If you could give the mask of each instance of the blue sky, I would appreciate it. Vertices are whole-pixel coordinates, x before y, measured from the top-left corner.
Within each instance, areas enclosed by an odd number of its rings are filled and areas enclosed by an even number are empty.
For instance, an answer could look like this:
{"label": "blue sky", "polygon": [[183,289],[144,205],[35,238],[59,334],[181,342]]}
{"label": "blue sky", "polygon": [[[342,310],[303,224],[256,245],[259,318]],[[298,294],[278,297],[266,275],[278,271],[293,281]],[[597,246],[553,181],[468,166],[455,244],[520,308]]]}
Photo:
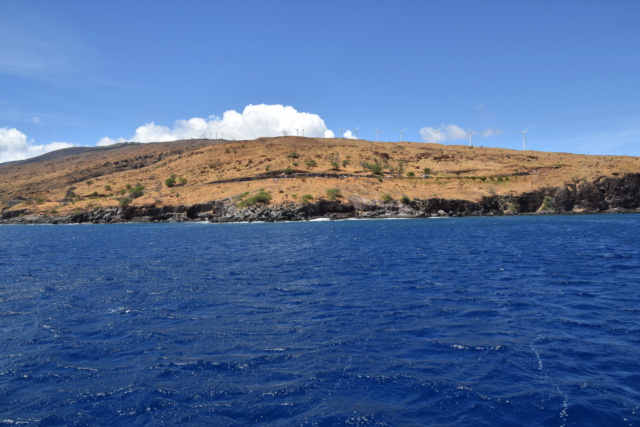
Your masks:
{"label": "blue sky", "polygon": [[516,132],[529,128],[526,147],[533,150],[640,156],[640,2],[636,1],[422,1],[223,1],[70,1],[0,0],[0,161],[30,156],[70,144],[90,146],[124,140],[168,139],[226,130],[228,139],[285,131],[295,135],[294,127],[305,127],[307,136],[323,136],[325,127],[337,135],[359,127],[358,137],[375,141],[377,125],[383,133],[379,139],[397,141],[400,129],[408,128],[402,139],[419,142],[433,141],[432,129],[441,129],[439,141],[448,144],[466,144],[466,129],[474,130],[473,145],[522,149],[522,136]]}

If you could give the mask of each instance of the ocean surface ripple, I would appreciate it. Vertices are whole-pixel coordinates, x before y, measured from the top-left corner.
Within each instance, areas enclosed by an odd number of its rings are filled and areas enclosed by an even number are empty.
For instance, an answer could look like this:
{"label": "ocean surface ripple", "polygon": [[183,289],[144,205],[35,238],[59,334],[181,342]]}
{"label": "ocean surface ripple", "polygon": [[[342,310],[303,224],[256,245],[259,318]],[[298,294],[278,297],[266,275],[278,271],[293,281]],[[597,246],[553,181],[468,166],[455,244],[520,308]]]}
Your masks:
{"label": "ocean surface ripple", "polygon": [[467,218],[254,224],[136,224],[97,226],[0,226],[1,247],[0,266],[0,425],[167,425],[377,425],[486,426],[515,425],[572,426],[577,425],[640,426],[640,215],[608,215],[604,216]]}

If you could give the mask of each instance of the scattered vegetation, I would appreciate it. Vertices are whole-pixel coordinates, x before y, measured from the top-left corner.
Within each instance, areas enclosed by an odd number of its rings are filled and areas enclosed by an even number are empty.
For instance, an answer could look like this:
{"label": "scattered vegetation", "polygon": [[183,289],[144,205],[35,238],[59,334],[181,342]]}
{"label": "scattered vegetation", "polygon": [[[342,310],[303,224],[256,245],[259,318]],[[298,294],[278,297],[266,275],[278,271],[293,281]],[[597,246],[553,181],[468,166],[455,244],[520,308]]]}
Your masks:
{"label": "scattered vegetation", "polygon": [[381,196],[381,199],[385,202],[390,202],[394,200],[392,196],[388,194],[385,194]]}
{"label": "scattered vegetation", "polygon": [[293,170],[289,167],[286,168],[282,171],[287,175],[291,175],[293,172]]}
{"label": "scattered vegetation", "polygon": [[118,201],[121,207],[125,208],[129,206],[133,200],[132,198],[128,197],[124,197],[119,199],[118,200]]}
{"label": "scattered vegetation", "polygon": [[130,188],[129,197],[129,198],[134,199],[141,197],[144,193],[145,186],[138,184],[134,187]]}
{"label": "scattered vegetation", "polygon": [[331,188],[326,191],[327,196],[329,199],[330,200],[334,201],[337,199],[342,197],[341,190],[337,188]]}
{"label": "scattered vegetation", "polygon": [[317,162],[313,159],[308,159],[306,162],[306,166],[310,168],[315,167],[317,167]]}
{"label": "scattered vegetation", "polygon": [[407,173],[407,177],[411,178],[415,177],[415,173],[412,171],[411,171]]}
{"label": "scattered vegetation", "polygon": [[309,194],[303,194],[305,195],[301,196],[302,202],[305,203],[305,204],[311,202],[309,201],[313,199],[313,196]]}
{"label": "scattered vegetation", "polygon": [[383,166],[381,165],[377,159],[376,159],[374,164],[373,162],[373,164],[365,162],[362,163],[362,166],[366,169],[370,170],[373,174],[380,175],[381,175],[383,170]]}
{"label": "scattered vegetation", "polygon": [[295,159],[299,158],[299,154],[296,152],[292,152],[286,156],[289,158]]}
{"label": "scattered vegetation", "polygon": [[242,208],[260,203],[264,204],[268,204],[272,197],[270,193],[263,190],[262,188],[257,194],[253,196],[246,199],[242,200],[238,203],[238,207]]}
{"label": "scattered vegetation", "polygon": [[411,203],[411,199],[408,196],[404,195],[400,198],[400,201],[401,203],[406,205]]}
{"label": "scattered vegetation", "polygon": [[555,199],[551,196],[544,196],[543,202],[540,208],[539,207],[539,211],[554,211],[556,208],[555,203]]}
{"label": "scattered vegetation", "polygon": [[167,187],[174,187],[176,183],[176,175],[174,174],[173,173],[170,177],[165,180],[165,182],[164,182]]}

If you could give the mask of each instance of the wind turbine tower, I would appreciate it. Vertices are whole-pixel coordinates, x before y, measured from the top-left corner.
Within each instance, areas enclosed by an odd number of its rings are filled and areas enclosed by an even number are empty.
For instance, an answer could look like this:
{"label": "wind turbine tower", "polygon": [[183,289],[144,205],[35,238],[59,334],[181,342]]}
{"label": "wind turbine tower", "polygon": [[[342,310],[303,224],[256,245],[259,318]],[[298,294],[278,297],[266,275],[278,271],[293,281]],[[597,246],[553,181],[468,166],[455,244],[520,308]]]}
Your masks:
{"label": "wind turbine tower", "polygon": [[284,128],[283,128],[282,132],[285,137],[287,136],[287,133]]}
{"label": "wind turbine tower", "polygon": [[472,135],[478,135],[478,133],[471,131],[469,127],[467,135],[469,138],[469,146],[472,147]]}
{"label": "wind turbine tower", "polygon": [[529,128],[526,129],[526,130],[522,132],[520,131],[516,131],[517,133],[521,133],[523,137],[523,151],[526,151],[526,133],[528,132]]}
{"label": "wind turbine tower", "polygon": [[441,129],[437,130],[434,129],[433,132],[435,135],[435,142],[437,145],[438,141],[438,135]]}
{"label": "wind turbine tower", "polygon": [[358,139],[358,130],[362,127],[360,126],[353,131],[355,135],[356,139]]}
{"label": "wind turbine tower", "polygon": [[379,142],[379,134],[383,134],[383,132],[379,131],[378,126],[376,128],[376,141]]}
{"label": "wind turbine tower", "polygon": [[339,128],[340,132],[340,136],[341,134],[340,138],[344,138],[344,134],[342,133],[347,129]]}
{"label": "wind turbine tower", "polygon": [[402,134],[409,128],[405,128],[405,129],[399,131],[400,135],[400,139],[399,142],[402,142]]}

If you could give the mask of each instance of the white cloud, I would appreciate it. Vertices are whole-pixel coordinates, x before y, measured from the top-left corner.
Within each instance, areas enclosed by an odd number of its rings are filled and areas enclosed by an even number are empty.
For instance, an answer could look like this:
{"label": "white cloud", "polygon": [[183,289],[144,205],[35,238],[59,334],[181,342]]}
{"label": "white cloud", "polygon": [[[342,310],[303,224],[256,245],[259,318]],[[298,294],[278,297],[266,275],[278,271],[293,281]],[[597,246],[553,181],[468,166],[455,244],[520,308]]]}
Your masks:
{"label": "white cloud", "polygon": [[431,127],[424,127],[419,130],[419,132],[425,142],[435,142],[436,138],[436,131],[438,132],[437,137],[438,142],[444,142],[448,140],[461,140],[467,138],[467,131],[458,126],[454,124],[449,124],[447,125],[443,125],[438,129]]}
{"label": "white cloud", "polygon": [[[446,125],[442,125],[438,130],[432,127],[422,127],[419,132],[424,142],[436,142],[436,131],[438,131],[437,138],[438,143],[447,141],[462,140],[468,138],[468,131],[455,124],[450,124]],[[489,137],[503,134],[501,130],[492,128],[484,129],[480,134],[484,137]]]}
{"label": "white cloud", "polygon": [[75,144],[63,142],[54,142],[42,145],[34,145],[33,140],[28,141],[25,134],[14,128],[5,127],[0,129],[0,163],[11,161],[20,160],[44,154],[48,152],[71,147]]}
{"label": "white cloud", "polygon": [[119,138],[116,140],[114,140],[108,137],[103,137],[103,138],[99,140],[96,144],[98,146],[105,146],[112,145],[118,143],[125,142],[127,141],[123,138]]}
{"label": "white cloud", "polygon": [[489,128],[482,131],[481,134],[484,137],[489,137],[498,135],[502,135],[503,132],[499,129]]}
{"label": "white cloud", "polygon": [[[326,132],[326,137],[335,137],[334,133],[327,128],[324,122],[318,115],[304,112],[299,112],[291,106],[259,104],[261,105],[249,105],[240,113],[234,110],[225,111],[222,117],[211,116],[206,119],[202,118],[194,118],[176,121],[173,127],[158,125],[153,122],[144,125],[137,128],[134,134],[128,141],[137,142],[162,142],[203,137],[212,138],[216,137],[231,140],[248,140],[263,137],[283,136],[283,131],[290,135],[303,134],[308,137],[324,137]],[[99,141],[96,145],[107,145],[124,141],[124,138],[113,139],[106,137]]]}
{"label": "white cloud", "polygon": [[357,139],[353,132],[350,130],[344,131],[343,138],[350,139]]}
{"label": "white cloud", "polygon": [[37,125],[41,124],[40,118],[38,117],[33,117],[32,122],[35,124],[39,124]]}

